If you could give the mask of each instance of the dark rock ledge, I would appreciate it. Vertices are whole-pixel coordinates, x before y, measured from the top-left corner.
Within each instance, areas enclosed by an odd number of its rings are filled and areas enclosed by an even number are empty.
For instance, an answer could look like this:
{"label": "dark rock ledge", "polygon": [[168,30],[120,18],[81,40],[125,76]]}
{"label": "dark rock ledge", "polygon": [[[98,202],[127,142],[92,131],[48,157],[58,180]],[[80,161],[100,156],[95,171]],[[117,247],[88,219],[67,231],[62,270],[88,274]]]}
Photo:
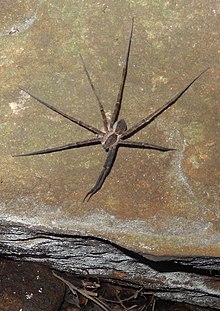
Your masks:
{"label": "dark rock ledge", "polygon": [[74,274],[96,276],[103,278],[117,279],[124,283],[128,283],[136,287],[143,287],[154,292],[156,297],[180,302],[184,302],[207,307],[220,308],[220,258],[202,257],[190,257],[154,256],[146,254],[137,253],[114,244],[109,241],[94,237],[88,236],[67,235],[62,233],[46,232],[42,230],[36,230],[16,224],[0,224],[0,253],[3,258],[8,258],[17,260],[34,262],[46,264],[53,269]]}

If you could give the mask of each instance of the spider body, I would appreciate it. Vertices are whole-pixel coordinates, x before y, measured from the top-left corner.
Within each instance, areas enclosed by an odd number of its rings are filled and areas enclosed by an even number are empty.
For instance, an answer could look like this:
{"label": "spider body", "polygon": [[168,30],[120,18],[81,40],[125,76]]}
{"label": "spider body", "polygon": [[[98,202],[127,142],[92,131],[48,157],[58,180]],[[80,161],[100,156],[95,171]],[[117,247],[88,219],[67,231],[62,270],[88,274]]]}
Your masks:
{"label": "spider body", "polygon": [[110,129],[103,135],[102,144],[103,148],[107,151],[111,148],[117,145],[122,135],[126,131],[127,127],[126,123],[124,119],[122,119],[115,122],[112,129]]}
{"label": "spider body", "polygon": [[82,56],[80,55],[85,73],[88,79],[90,85],[98,103],[101,116],[103,121],[104,131],[100,130],[95,127],[73,117],[65,113],[57,108],[35,96],[25,90],[23,90],[40,103],[70,121],[95,134],[94,138],[89,139],[76,142],[57,147],[35,151],[28,153],[20,154],[14,156],[28,156],[52,153],[71,149],[84,147],[101,144],[104,149],[107,153],[106,159],[100,174],[94,186],[86,194],[83,201],[88,200],[96,193],[100,190],[111,170],[115,161],[117,154],[118,147],[123,147],[145,149],[150,149],[165,152],[175,150],[175,149],[152,144],[145,142],[133,141],[128,139],[152,122],[161,114],[174,104],[203,73],[209,69],[208,67],[200,73],[187,84],[173,97],[160,107],[131,127],[127,129],[126,122],[122,119],[118,119],[120,113],[125,83],[127,75],[129,58],[133,31],[133,26],[134,18],[132,22],[127,51],[125,56],[124,67],[123,66],[121,81],[116,101],[110,122],[107,119],[107,115],[97,93],[87,69]]}

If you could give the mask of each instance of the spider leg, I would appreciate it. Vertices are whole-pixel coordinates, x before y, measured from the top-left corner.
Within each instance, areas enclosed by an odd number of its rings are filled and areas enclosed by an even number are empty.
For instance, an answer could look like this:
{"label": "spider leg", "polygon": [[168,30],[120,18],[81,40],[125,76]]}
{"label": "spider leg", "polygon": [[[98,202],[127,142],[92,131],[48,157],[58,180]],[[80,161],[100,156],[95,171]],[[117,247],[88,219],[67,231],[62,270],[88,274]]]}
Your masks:
{"label": "spider leg", "polygon": [[164,152],[177,150],[178,149],[169,148],[157,145],[145,143],[145,142],[130,141],[126,140],[127,141],[120,140],[118,144],[119,146],[124,147],[134,148],[145,149],[151,149],[160,151]]}
{"label": "spider leg", "polygon": [[20,88],[20,89],[28,94],[33,98],[48,108],[57,113],[65,118],[78,125],[88,130],[89,131],[99,135],[100,134],[102,134],[102,131],[101,131],[90,125],[89,125],[82,121],[70,116],[58,109],[48,103],[47,103],[34,95],[33,95],[28,91]]}
{"label": "spider leg", "polygon": [[84,70],[88,79],[90,85],[95,96],[97,100],[99,105],[99,109],[102,117],[104,127],[106,132],[108,131],[108,123],[105,111],[103,106],[100,100],[95,88],[88,71],[86,67],[85,63],[81,54],[79,54],[83,65]]}
{"label": "spider leg", "polygon": [[100,190],[106,178],[109,174],[113,166],[114,162],[116,158],[117,152],[117,146],[116,146],[109,149],[107,157],[100,175],[99,176],[97,181],[93,188],[86,194],[83,200],[83,202],[86,201],[88,202],[93,195]]}
{"label": "spider leg", "polygon": [[87,146],[96,145],[100,143],[101,143],[100,138],[93,138],[91,139],[82,141],[68,144],[57,147],[46,149],[30,152],[31,153],[13,155],[13,157],[18,157],[27,156],[44,154],[57,152],[61,151],[75,148],[79,148]]}
{"label": "spider leg", "polygon": [[129,39],[128,44],[127,52],[125,56],[124,66],[123,68],[121,82],[120,86],[119,91],[114,109],[111,119],[110,127],[113,128],[113,125],[116,121],[120,112],[123,95],[125,83],[127,75],[129,58],[131,45],[133,30],[134,18],[132,18],[132,21],[130,35]]}
{"label": "spider leg", "polygon": [[207,71],[210,67],[208,67],[200,73],[192,80],[185,86],[184,86],[182,90],[179,91],[176,95],[154,112],[150,114],[150,115],[143,119],[135,125],[127,130],[122,136],[123,139],[127,138],[132,136],[143,128],[148,124],[150,123],[161,114],[171,106],[176,103],[176,102],[187,90],[201,75]]}

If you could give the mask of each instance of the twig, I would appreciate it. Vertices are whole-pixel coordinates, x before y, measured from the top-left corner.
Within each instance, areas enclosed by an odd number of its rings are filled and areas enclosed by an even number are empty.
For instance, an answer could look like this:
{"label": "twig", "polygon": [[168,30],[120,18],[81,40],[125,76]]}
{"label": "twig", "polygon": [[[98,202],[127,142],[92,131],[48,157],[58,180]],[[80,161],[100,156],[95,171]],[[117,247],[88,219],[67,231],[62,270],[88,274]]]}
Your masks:
{"label": "twig", "polygon": [[89,291],[83,290],[78,288],[71,283],[55,273],[56,272],[52,271],[53,275],[67,285],[72,293],[75,294],[76,291],[88,299],[92,301],[96,304],[101,308],[106,311],[111,311],[111,309],[105,304],[98,299],[99,298],[92,297]]}

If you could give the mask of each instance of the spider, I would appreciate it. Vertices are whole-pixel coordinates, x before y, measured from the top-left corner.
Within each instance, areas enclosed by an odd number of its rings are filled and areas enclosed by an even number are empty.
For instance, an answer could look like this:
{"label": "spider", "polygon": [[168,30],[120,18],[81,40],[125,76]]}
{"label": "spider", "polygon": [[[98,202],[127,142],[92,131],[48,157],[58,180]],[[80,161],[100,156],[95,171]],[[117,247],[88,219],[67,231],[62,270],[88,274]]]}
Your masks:
{"label": "spider", "polygon": [[104,149],[107,153],[107,156],[101,172],[95,184],[86,194],[83,200],[88,202],[94,194],[98,192],[102,187],[114,164],[119,147],[137,148],[144,149],[151,149],[163,152],[171,151],[175,149],[152,144],[145,142],[133,141],[128,139],[145,127],[158,117],[161,114],[175,103],[186,91],[203,73],[209,69],[208,67],[200,73],[186,85],[172,98],[158,109],[141,120],[138,123],[127,129],[126,123],[124,119],[119,119],[124,90],[125,83],[127,75],[130,51],[133,32],[134,18],[132,20],[130,34],[122,72],[122,74],[120,86],[113,112],[109,121],[108,119],[102,103],[97,93],[81,54],[80,55],[82,65],[91,88],[97,100],[104,127],[104,130],[100,130],[95,127],[65,113],[39,98],[33,95],[28,90],[21,89],[40,103],[63,117],[93,133],[95,137],[90,139],[79,141],[72,143],[52,148],[40,150],[22,154],[14,155],[16,157],[37,155],[51,153],[71,149],[101,144]]}

